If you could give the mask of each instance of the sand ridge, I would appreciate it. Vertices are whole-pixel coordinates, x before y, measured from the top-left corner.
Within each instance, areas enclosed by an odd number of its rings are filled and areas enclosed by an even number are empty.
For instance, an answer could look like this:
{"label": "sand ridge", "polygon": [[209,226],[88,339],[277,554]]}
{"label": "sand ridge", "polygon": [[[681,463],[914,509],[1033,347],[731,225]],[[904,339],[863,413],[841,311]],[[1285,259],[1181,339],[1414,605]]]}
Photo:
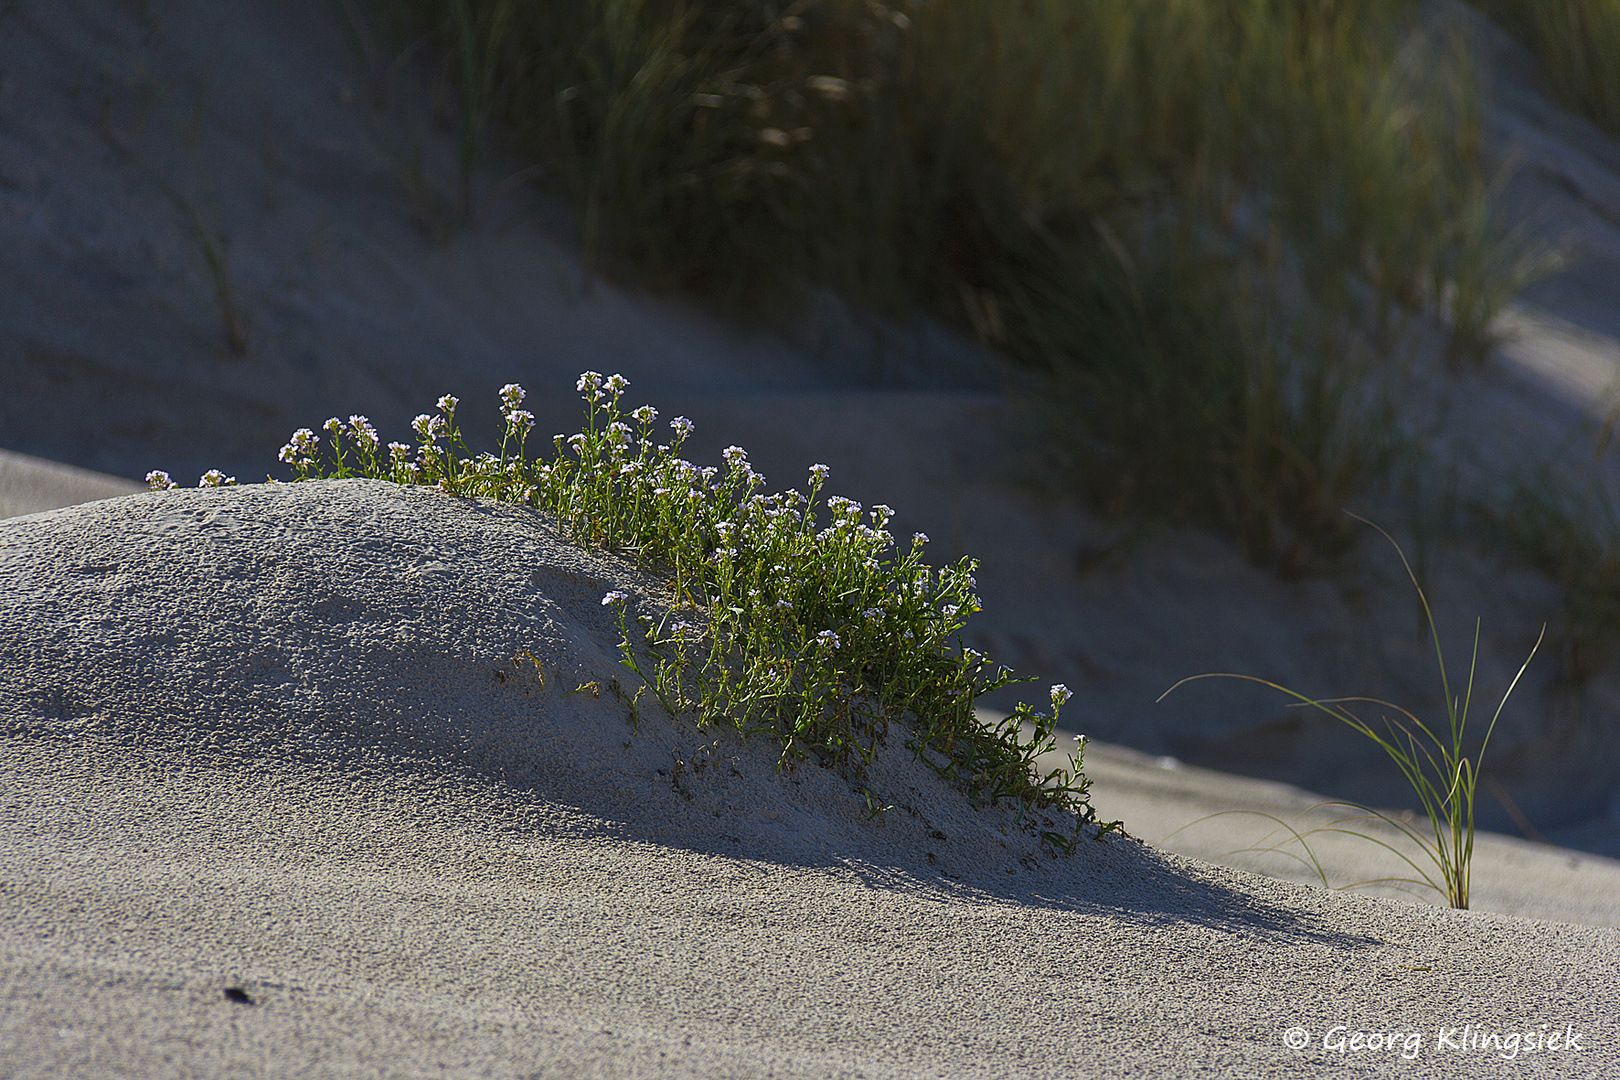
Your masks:
{"label": "sand ridge", "polygon": [[[1115,839],[1054,859],[999,814],[979,812],[905,753],[886,755],[869,780],[904,807],[869,822],[845,777],[810,764],[779,774],[770,746],[701,733],[718,751],[677,785],[670,755],[695,751],[699,735],[648,714],[634,732],[612,694],[561,693],[569,681],[611,670],[616,634],[598,600],[603,585],[651,596],[658,584],[621,563],[566,547],[525,509],[364,480],[153,493],[0,522],[0,987],[0,1056],[17,1076],[243,1075],[872,1076],[1182,1075],[1199,1069],[1258,1076],[1607,1076],[1620,1066],[1620,931],[1418,907],[1255,877]],[[1580,1031],[1578,1047],[1515,1052],[1455,1045],[1465,1024],[1497,1035]],[[1422,1036],[1410,1061],[1400,1044],[1340,1046],[1338,1034],[1399,1031]],[[536,651],[549,684],[496,673],[519,645]]]}

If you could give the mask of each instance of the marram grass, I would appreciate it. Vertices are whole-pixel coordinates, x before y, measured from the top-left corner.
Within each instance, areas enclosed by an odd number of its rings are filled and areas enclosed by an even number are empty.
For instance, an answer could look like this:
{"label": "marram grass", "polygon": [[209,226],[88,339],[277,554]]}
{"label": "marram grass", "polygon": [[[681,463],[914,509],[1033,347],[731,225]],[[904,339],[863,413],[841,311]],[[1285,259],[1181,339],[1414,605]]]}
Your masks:
{"label": "marram grass", "polygon": [[[742,447],[727,447],[724,468],[700,468],[679,455],[694,426],[682,416],[663,424],[650,404],[624,413],[619,404],[628,380],[586,371],[577,384],[586,404],[583,431],[554,439],[551,456],[530,458],[525,448],[535,418],[520,407],[525,391],[513,383],[500,390],[504,433],[499,453],[468,454],[455,422],[456,397],[440,397],[437,413],[414,419],[418,444],[383,443],[365,416],[327,420],[324,437],[302,428],[280,452],[297,479],[365,477],[530,505],[550,514],[577,544],[630,557],[665,577],[676,600],[669,608],[639,609],[618,589],[601,598],[619,616],[621,662],[642,684],[626,699],[632,723],[648,708],[779,740],[784,763],[806,758],[850,770],[857,783],[892,730],[901,730],[911,751],[976,801],[1010,800],[1019,820],[1054,850],[1069,851],[1088,824],[1099,837],[1121,824],[1099,822],[1088,800],[1081,737],[1067,768],[1039,775],[1035,759],[1055,749],[1058,715],[1070,692],[1060,684],[1050,689],[1050,713],[1023,705],[993,729],[976,720],[974,699],[1016,681],[1010,671],[960,643],[959,631],[979,606],[971,558],[935,569],[922,558],[928,537],[915,533],[903,549],[886,529],[894,511],[822,494],[829,469],[811,465],[806,489],[768,494]],[[216,469],[201,477],[200,487],[235,483]],[[176,486],[167,473],[153,472],[146,479],[155,490]],[[865,790],[874,814],[884,809],[875,792]],[[1027,742],[1020,734],[1024,722],[1035,728]]]}
{"label": "marram grass", "polygon": [[1620,136],[1620,0],[1477,0],[1480,7],[1526,44],[1540,61],[1549,87],[1564,105],[1587,117],[1613,135]]}
{"label": "marram grass", "polygon": [[[1438,731],[1409,711],[1385,701],[1363,697],[1315,699],[1265,679],[1241,674],[1219,673],[1192,676],[1173,685],[1159,700],[1187,682],[1205,678],[1236,678],[1271,687],[1348,725],[1378,745],[1409,782],[1431,826],[1427,835],[1395,816],[1352,801],[1327,803],[1359,810],[1362,820],[1374,819],[1392,827],[1417,846],[1427,863],[1421,863],[1379,838],[1340,827],[1342,820],[1320,831],[1350,832],[1387,849],[1411,867],[1418,877],[1382,879],[1357,884],[1386,884],[1433,889],[1454,909],[1469,908],[1475,824],[1475,792],[1483,759],[1503,707],[1541,645],[1540,636],[1503,695],[1471,758],[1465,732],[1472,703],[1480,633],[1477,621],[1466,685],[1461,695],[1454,695],[1432,611],[1407,558],[1387,532],[1373,525],[1395,548],[1415,589],[1434,647],[1446,713],[1446,726]],[[1382,730],[1361,717],[1351,706],[1372,706],[1384,710]],[[1312,865],[1326,887],[1326,876],[1303,835],[1279,821],[1305,849]]]}
{"label": "marram grass", "polygon": [[607,273],[687,293],[731,312],[774,318],[810,288],[832,290],[862,309],[903,316],[921,312],[974,337],[1038,384],[1059,462],[1053,490],[1110,514],[1210,528],[1231,538],[1248,559],[1291,575],[1332,567],[1352,546],[1339,509],[1382,483],[1408,450],[1387,438],[1395,354],[1413,316],[1445,311],[1456,358],[1483,356],[1496,312],[1526,276],[1526,264],[1490,214],[1477,81],[1462,50],[1423,27],[1418,0],[633,0],[353,0],[378,54],[414,58],[457,97],[465,169],[487,148],[543,173],[577,208],[586,260]]}

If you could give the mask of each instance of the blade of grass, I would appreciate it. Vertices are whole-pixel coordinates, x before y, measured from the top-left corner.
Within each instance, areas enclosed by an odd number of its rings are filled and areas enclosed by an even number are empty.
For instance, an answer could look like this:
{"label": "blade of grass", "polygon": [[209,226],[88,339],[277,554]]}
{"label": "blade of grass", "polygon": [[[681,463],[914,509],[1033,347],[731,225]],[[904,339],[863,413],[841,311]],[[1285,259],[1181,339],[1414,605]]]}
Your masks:
{"label": "blade of grass", "polygon": [[[1460,701],[1452,695],[1436,624],[1426,597],[1398,544],[1381,527],[1357,517],[1385,537],[1396,550],[1419,598],[1434,647],[1447,714],[1447,739],[1443,739],[1411,713],[1387,702],[1366,698],[1313,699],[1269,680],[1241,674],[1215,673],[1184,678],[1164,692],[1159,701],[1185,683],[1204,678],[1233,678],[1258,683],[1279,691],[1346,724],[1378,745],[1400,770],[1416,794],[1431,825],[1432,838],[1421,836],[1402,823],[1354,802],[1343,804],[1380,818],[1418,842],[1437,869],[1440,880],[1427,882],[1445,896],[1450,907],[1468,908],[1474,835],[1475,762],[1482,761],[1503,708],[1540,646],[1545,628],[1499,701],[1472,763],[1464,752],[1464,739],[1478,654],[1479,628],[1477,623],[1466,694]],[[1389,739],[1341,705],[1348,701],[1366,701],[1395,711],[1406,720],[1385,717]],[[1393,739],[1398,731],[1408,742],[1404,749]],[[1429,741],[1420,745],[1413,729]]]}

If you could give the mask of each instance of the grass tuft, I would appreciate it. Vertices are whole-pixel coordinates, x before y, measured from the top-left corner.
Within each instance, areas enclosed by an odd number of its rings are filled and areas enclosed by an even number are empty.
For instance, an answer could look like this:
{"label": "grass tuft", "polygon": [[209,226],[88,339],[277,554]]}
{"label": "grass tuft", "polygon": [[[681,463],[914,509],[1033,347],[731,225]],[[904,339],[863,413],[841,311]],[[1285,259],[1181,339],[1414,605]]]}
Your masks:
{"label": "grass tuft", "polygon": [[[1351,808],[1393,827],[1417,845],[1435,869],[1432,874],[1388,843],[1371,836],[1333,827],[1331,831],[1352,832],[1391,851],[1412,866],[1419,879],[1383,879],[1363,884],[1409,883],[1435,889],[1452,908],[1466,909],[1469,904],[1474,827],[1474,801],[1480,766],[1503,707],[1541,645],[1540,637],[1501,699],[1483,738],[1474,749],[1465,742],[1479,643],[1478,623],[1466,687],[1461,697],[1453,695],[1431,609],[1408,561],[1389,534],[1373,525],[1395,547],[1419,598],[1434,647],[1447,714],[1447,727],[1439,734],[1409,711],[1381,700],[1364,698],[1313,699],[1268,680],[1238,674],[1210,674],[1189,677],[1174,684],[1159,700],[1187,682],[1205,678],[1237,678],[1271,687],[1350,726],[1382,748],[1413,787],[1429,821],[1431,834],[1426,836],[1398,818],[1355,802],[1329,803]],[[1391,710],[1395,715],[1385,715],[1383,732],[1349,710],[1348,704],[1360,702]],[[1311,853],[1311,860],[1320,875],[1320,865]],[[1294,838],[1304,844],[1304,837],[1296,832]]]}
{"label": "grass tuft", "polygon": [[1471,510],[1485,533],[1560,586],[1564,615],[1552,638],[1560,658],[1561,676],[1570,686],[1580,687],[1611,666],[1620,652],[1620,515],[1614,493],[1595,478],[1580,487],[1567,478],[1543,472],[1517,485],[1508,498],[1499,502],[1475,501]]}
{"label": "grass tuft", "polygon": [[1061,486],[1101,509],[1219,529],[1255,561],[1295,574],[1335,562],[1350,544],[1338,507],[1385,479],[1394,457],[1376,377],[1415,312],[1448,313],[1459,357],[1481,353],[1493,318],[1519,281],[1487,208],[1476,80],[1461,47],[1421,29],[1416,0],[1256,0],[1224,5],[1201,0],[872,2],[612,0],[370,0],[371,34],[403,55],[434,55],[441,78],[460,88],[463,159],[486,141],[544,168],[579,209],[586,260],[612,273],[695,295],[733,314],[772,318],[794,309],[807,289],[831,289],[860,308],[892,315],[924,311],[1051,383],[1049,426],[1066,446]]}
{"label": "grass tuft", "polygon": [[1569,108],[1586,116],[1612,134],[1620,135],[1620,0],[1475,0],[1484,11],[1523,41],[1540,60],[1553,93]]}

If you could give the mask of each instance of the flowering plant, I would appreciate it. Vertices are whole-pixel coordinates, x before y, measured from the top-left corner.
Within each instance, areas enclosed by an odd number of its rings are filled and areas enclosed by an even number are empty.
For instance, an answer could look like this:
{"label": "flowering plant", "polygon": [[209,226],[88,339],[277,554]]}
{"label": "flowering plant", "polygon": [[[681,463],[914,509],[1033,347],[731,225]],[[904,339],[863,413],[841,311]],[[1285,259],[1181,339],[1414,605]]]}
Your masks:
{"label": "flowering plant", "polygon": [[[576,385],[586,404],[583,431],[554,437],[551,460],[530,459],[525,451],[534,416],[518,407],[526,394],[514,383],[500,390],[504,429],[499,454],[469,455],[455,421],[456,397],[440,397],[437,414],[416,417],[417,448],[391,442],[383,454],[379,437],[364,416],[328,420],[329,446],[310,429],[299,429],[279,454],[299,479],[357,476],[435,486],[448,493],[524,503],[551,513],[576,543],[630,556],[666,576],[675,602],[666,609],[632,613],[633,599],[620,589],[607,592],[601,604],[617,609],[622,663],[645,684],[631,700],[632,720],[647,690],[673,716],[691,714],[700,726],[727,721],[746,736],[764,731],[781,742],[784,762],[807,755],[862,773],[894,724],[904,723],[911,751],[976,798],[1017,800],[1020,820],[1031,810],[1074,811],[1076,836],[1084,823],[1112,829],[1096,820],[1081,767],[1083,739],[1068,768],[1037,775],[1034,760],[1055,747],[1057,717],[1069,691],[1054,685],[1050,715],[1024,705],[994,728],[978,722],[974,699],[1017,680],[956,637],[970,614],[979,610],[972,558],[936,570],[922,559],[927,537],[918,532],[902,553],[886,528],[895,511],[821,493],[831,471],[823,463],[811,466],[805,491],[762,492],[765,482],[738,445],[722,451],[723,468],[697,466],[680,455],[695,426],[684,416],[668,421],[668,443],[660,443],[655,408],[620,409],[626,378],[585,372]],[[1054,848],[1071,848],[1073,838],[1049,829],[1040,835]]]}

